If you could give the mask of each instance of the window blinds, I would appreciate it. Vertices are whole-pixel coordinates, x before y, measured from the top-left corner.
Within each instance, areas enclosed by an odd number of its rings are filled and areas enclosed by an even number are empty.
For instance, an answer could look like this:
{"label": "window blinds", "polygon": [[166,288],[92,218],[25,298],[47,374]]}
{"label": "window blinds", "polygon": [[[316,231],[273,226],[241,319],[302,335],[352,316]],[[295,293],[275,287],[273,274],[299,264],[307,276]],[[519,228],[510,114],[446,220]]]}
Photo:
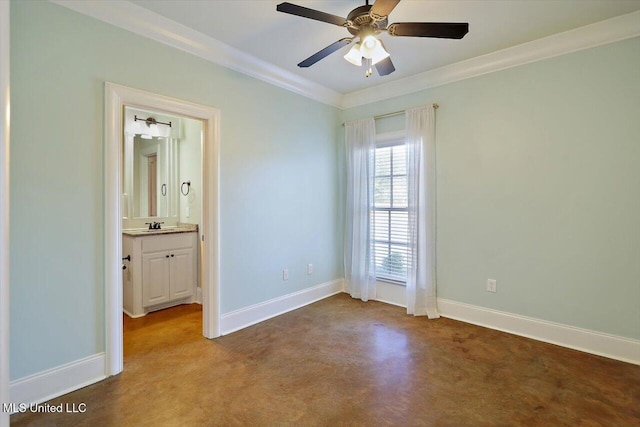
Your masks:
{"label": "window blinds", "polygon": [[380,147],[375,150],[374,200],[372,228],[373,244],[373,254],[377,277],[382,279],[405,282],[407,274],[407,265],[409,253],[408,242],[407,182],[406,169],[406,149],[402,140],[395,145]]}

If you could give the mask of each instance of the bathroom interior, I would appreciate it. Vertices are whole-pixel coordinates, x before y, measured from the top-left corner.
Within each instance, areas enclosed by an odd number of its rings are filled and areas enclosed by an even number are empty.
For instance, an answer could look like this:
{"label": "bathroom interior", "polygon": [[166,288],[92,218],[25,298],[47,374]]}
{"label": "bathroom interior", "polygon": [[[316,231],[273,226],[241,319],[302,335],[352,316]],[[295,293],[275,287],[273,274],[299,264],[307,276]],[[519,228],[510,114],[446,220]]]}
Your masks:
{"label": "bathroom interior", "polygon": [[202,229],[202,152],[203,130],[202,121],[129,107],[125,107],[123,136],[121,209],[122,213],[123,299],[123,312],[130,318],[140,318],[152,312],[184,304],[201,303]]}

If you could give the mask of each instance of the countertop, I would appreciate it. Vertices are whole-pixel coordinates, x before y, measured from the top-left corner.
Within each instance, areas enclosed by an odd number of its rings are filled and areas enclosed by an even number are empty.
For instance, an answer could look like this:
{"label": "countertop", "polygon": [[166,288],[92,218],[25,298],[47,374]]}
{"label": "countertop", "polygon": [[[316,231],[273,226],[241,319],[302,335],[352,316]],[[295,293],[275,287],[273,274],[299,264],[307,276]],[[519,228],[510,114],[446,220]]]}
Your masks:
{"label": "countertop", "polygon": [[170,226],[165,228],[149,230],[148,228],[124,229],[121,232],[125,235],[136,237],[141,236],[157,235],[164,234],[181,233],[198,232],[198,225],[196,224],[178,223],[178,226]]}

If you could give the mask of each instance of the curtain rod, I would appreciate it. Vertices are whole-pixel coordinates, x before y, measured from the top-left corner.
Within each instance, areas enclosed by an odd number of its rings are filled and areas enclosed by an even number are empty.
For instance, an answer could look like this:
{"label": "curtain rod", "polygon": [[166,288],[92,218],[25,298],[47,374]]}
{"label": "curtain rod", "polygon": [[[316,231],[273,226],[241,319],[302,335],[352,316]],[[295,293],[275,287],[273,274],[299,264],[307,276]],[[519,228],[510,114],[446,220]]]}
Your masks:
{"label": "curtain rod", "polygon": [[[398,111],[392,112],[384,114],[373,116],[374,120],[390,117],[403,114],[407,111],[405,110],[400,110]],[[433,103],[432,106],[436,111],[439,107],[438,103]],[[346,125],[343,121],[342,126]]]}

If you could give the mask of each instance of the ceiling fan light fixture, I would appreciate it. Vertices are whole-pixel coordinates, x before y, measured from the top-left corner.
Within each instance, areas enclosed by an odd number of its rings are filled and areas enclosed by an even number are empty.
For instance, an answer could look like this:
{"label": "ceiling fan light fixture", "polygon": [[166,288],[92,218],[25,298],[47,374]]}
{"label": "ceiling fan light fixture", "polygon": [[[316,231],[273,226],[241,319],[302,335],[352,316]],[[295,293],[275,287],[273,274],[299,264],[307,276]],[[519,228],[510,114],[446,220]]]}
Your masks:
{"label": "ceiling fan light fixture", "polygon": [[376,46],[373,50],[371,56],[371,61],[372,65],[374,65],[385,59],[389,57],[390,55],[384,48],[380,42],[378,41],[377,45]]}
{"label": "ceiling fan light fixture", "polygon": [[366,0],[366,4],[351,10],[346,18],[286,2],[277,5],[276,11],[331,24],[347,29],[351,36],[340,39],[297,64],[300,68],[307,68],[333,53],[350,44],[354,39],[359,38],[359,42],[343,57],[349,62],[357,66],[364,64],[367,69],[366,76],[370,76],[374,64],[380,76],[387,76],[396,70],[381,40],[375,36],[385,31],[389,36],[398,37],[421,37],[451,39],[461,39],[469,32],[469,24],[464,22],[410,22],[388,23],[389,15],[401,0],[373,0],[373,5],[369,4],[370,0]]}
{"label": "ceiling fan light fixture", "polygon": [[379,42],[373,35],[368,35],[364,37],[363,36],[360,51],[364,58],[370,59],[372,58],[372,54]]}
{"label": "ceiling fan light fixture", "polygon": [[371,64],[374,65],[390,56],[390,55],[384,48],[381,43],[377,38],[372,35],[367,35],[363,40],[360,48],[360,52],[365,59],[371,59]]}
{"label": "ceiling fan light fixture", "polygon": [[362,64],[362,60],[361,47],[360,43],[356,43],[349,51],[346,55],[344,55],[345,60],[346,60],[352,64],[357,66],[361,66]]}

